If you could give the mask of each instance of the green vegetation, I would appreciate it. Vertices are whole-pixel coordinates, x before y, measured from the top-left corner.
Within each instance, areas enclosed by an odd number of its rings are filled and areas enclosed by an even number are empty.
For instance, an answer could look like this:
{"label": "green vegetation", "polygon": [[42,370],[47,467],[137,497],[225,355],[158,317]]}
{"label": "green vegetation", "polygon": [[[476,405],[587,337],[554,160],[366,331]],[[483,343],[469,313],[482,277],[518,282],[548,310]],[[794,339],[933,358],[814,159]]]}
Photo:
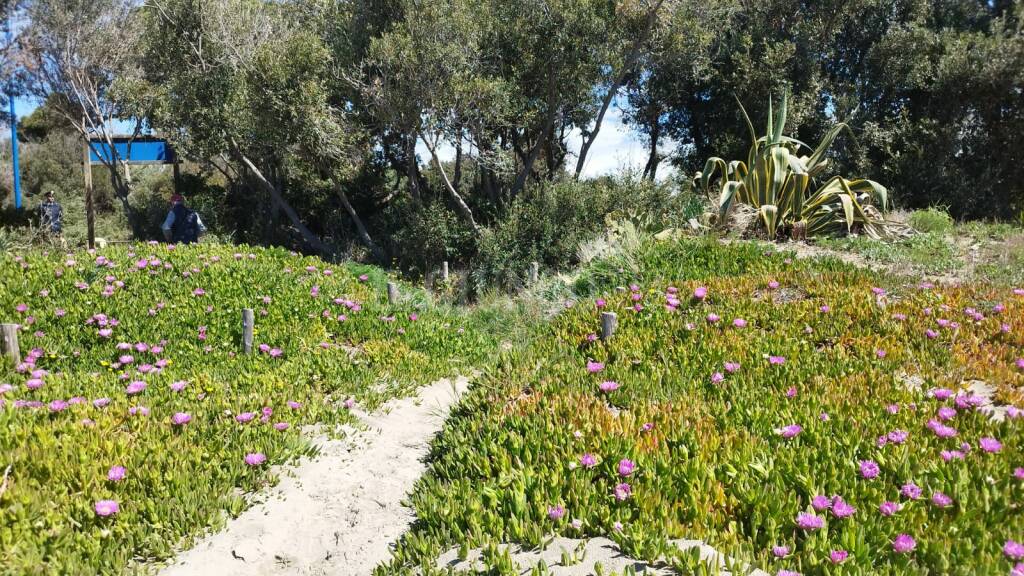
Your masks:
{"label": "green vegetation", "polygon": [[[782,133],[787,123],[788,93],[783,98],[776,117],[772,116],[770,101],[766,133],[759,137],[741,104],[740,108],[748,125],[751,144],[746,162],[737,160],[728,163],[720,157],[708,159],[703,172],[696,173],[694,180],[699,180],[702,189],[711,197],[715,174],[720,174],[717,222],[724,224],[737,203],[753,207],[770,240],[787,232],[795,238],[852,233],[855,229],[877,238],[887,235],[880,213],[887,209],[888,193],[884,186],[867,179],[848,180],[836,175],[819,185],[815,182],[825,173],[829,161],[826,156],[836,137],[849,128],[845,123],[838,123],[815,149]],[[800,148],[807,148],[808,156],[798,156]]]}
{"label": "green vegetation", "polygon": [[[686,574],[693,562],[666,542],[674,538],[701,538],[736,559],[779,574],[783,568],[805,574],[1004,574],[1014,565],[1002,548],[1024,530],[1014,505],[1021,492],[1019,410],[1001,424],[975,408],[980,399],[962,391],[969,378],[989,382],[1001,402],[1020,402],[1024,371],[1024,292],[979,285],[950,288],[922,287],[829,260],[805,261],[750,245],[686,241],[644,244],[635,256],[640,270],[605,277],[600,299],[577,302],[526,348],[507,352],[474,388],[436,441],[431,468],[412,498],[419,520],[380,573],[440,573],[433,564],[439,552],[454,546],[473,547],[512,541],[540,547],[552,533],[578,537],[608,535],[633,556],[652,560],[663,554]],[[619,330],[608,343],[593,338],[605,309],[619,313]],[[500,557],[488,562],[495,573],[504,573]],[[840,566],[831,557],[834,551],[847,552]]]}
{"label": "green vegetation", "polygon": [[908,223],[914,230],[924,233],[930,233],[947,234],[952,232],[954,228],[954,221],[945,209],[934,207],[926,209],[913,211],[908,218]]}
{"label": "green vegetation", "polygon": [[[358,265],[333,266],[276,249],[221,246],[177,247],[140,245],[71,255],[33,253],[0,255],[0,306],[5,319],[20,322],[24,364],[5,362],[0,368],[0,445],[7,481],[0,497],[0,573],[7,575],[117,573],[136,561],[167,557],[181,540],[223,522],[222,513],[238,514],[245,505],[236,490],[255,491],[271,480],[266,468],[314,450],[299,430],[303,425],[354,422],[345,409],[351,401],[368,411],[433,379],[467,372],[495,350],[501,324],[484,320],[480,331],[467,314],[429,303],[424,294],[405,288],[402,304],[386,304],[383,273]],[[256,310],[255,355],[241,355],[241,308]],[[119,512],[105,518],[94,507],[103,500],[117,501]],[[251,467],[243,459],[250,453],[264,454],[267,463]],[[112,467],[126,468],[124,480],[107,479]]]}

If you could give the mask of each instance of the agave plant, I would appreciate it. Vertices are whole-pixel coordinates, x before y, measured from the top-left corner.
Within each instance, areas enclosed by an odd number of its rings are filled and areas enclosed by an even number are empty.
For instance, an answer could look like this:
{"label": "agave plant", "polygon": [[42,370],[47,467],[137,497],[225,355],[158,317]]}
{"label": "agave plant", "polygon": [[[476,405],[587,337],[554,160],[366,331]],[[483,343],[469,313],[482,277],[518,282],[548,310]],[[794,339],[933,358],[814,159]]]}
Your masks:
{"label": "agave plant", "polygon": [[[727,162],[721,158],[713,157],[708,160],[703,171],[696,174],[694,180],[710,197],[713,185],[719,185],[718,222],[724,222],[736,204],[747,204],[755,209],[769,236],[774,239],[780,231],[789,230],[795,236],[829,235],[861,229],[871,237],[887,236],[887,224],[881,216],[887,208],[887,191],[884,186],[867,179],[849,180],[840,176],[833,176],[817,187],[816,178],[825,172],[829,161],[825,155],[842,130],[851,131],[846,123],[839,123],[830,130],[816,149],[794,138],[783,135],[787,115],[788,93],[783,98],[777,114],[773,112],[770,100],[766,133],[758,137],[746,111],[738,101],[749,130],[752,142],[746,162],[738,160]],[[799,156],[801,150],[808,151],[809,155]]]}

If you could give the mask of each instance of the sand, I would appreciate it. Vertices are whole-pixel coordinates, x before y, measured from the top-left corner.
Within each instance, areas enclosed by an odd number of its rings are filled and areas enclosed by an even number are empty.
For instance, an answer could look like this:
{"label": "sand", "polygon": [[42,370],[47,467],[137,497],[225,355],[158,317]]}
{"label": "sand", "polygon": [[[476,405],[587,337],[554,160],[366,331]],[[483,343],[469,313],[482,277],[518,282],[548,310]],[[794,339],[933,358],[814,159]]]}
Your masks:
{"label": "sand", "polygon": [[302,459],[297,466],[279,469],[281,481],[265,495],[265,499],[228,522],[224,530],[201,539],[193,548],[182,553],[161,572],[162,576],[365,575],[390,557],[392,546],[415,519],[412,510],[401,504],[427,467],[422,463],[432,439],[440,429],[449,410],[469,384],[467,378],[441,380],[422,389],[417,397],[394,401],[377,415],[357,413],[367,430],[351,430],[347,438],[337,441],[318,436],[319,455],[314,459]]}

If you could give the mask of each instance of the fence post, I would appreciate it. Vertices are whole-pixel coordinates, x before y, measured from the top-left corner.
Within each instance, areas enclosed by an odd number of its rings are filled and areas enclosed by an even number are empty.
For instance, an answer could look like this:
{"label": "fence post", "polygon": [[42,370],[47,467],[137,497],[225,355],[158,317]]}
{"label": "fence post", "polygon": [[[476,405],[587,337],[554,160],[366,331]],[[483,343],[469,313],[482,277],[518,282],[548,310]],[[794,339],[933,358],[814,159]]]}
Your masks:
{"label": "fence post", "polygon": [[18,324],[3,323],[0,327],[1,334],[0,335],[0,346],[4,355],[10,358],[16,365],[20,363],[21,359],[18,338]]}
{"label": "fence post", "polygon": [[608,340],[613,336],[617,326],[617,315],[612,312],[601,312],[601,340]]}
{"label": "fence post", "polygon": [[388,303],[393,304],[398,303],[399,295],[398,289],[396,284],[388,281],[387,286]]}
{"label": "fence post", "polygon": [[446,283],[449,281],[449,261],[442,261],[442,267],[441,271],[442,275],[442,281]]}
{"label": "fence post", "polygon": [[539,263],[535,261],[530,263],[529,278],[531,284],[538,282],[539,276]]}
{"label": "fence post", "polygon": [[243,346],[245,354],[251,354],[253,345],[254,319],[254,313],[253,309],[246,308],[242,310],[243,336]]}

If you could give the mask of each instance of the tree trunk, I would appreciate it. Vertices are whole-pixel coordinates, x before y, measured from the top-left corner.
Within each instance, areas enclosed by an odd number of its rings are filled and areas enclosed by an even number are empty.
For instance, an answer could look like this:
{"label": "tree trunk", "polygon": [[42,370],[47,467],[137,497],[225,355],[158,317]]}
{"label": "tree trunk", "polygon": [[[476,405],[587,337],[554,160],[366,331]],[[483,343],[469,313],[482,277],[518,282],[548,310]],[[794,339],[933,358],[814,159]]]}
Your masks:
{"label": "tree trunk", "polygon": [[453,186],[456,191],[458,191],[460,187],[462,172],[463,153],[462,148],[462,142],[461,137],[456,142],[456,152],[453,176]]}
{"label": "tree trunk", "polygon": [[453,186],[436,153],[436,146],[431,144],[421,132],[420,137],[428,149],[431,154],[432,159],[439,171],[446,189],[462,215],[469,223],[474,233],[478,234],[480,230],[469,207],[458,192]]}
{"label": "tree trunk", "polygon": [[344,207],[352,219],[356,227],[361,240],[368,248],[379,263],[386,264],[386,258],[382,250],[375,243],[370,236],[362,220],[359,216],[350,202],[346,192],[340,185],[337,189],[340,199]]}
{"label": "tree trunk", "polygon": [[547,112],[544,124],[529,154],[524,161],[524,165],[516,178],[510,191],[510,198],[515,198],[522,189],[524,188],[528,178],[532,172],[533,166],[542,149],[545,142],[550,136],[553,128],[556,114],[554,77],[554,73],[550,72],[548,79],[548,85]]}
{"label": "tree trunk", "polygon": [[419,178],[419,169],[416,161],[415,144],[415,136],[411,137],[406,146],[406,165],[407,177],[409,181],[410,194],[413,199],[417,201],[421,200],[421,194]]}
{"label": "tree trunk", "polygon": [[656,177],[656,172],[661,159],[658,152],[658,145],[660,134],[660,123],[657,117],[654,117],[650,131],[650,140],[649,157],[644,169],[644,176],[651,181],[654,181]]}
{"label": "tree trunk", "polygon": [[280,206],[292,224],[300,234],[305,242],[315,251],[324,255],[333,255],[333,250],[319,239],[301,220],[295,211],[283,198],[276,188],[262,173],[248,157],[243,154],[236,144],[232,142],[232,153],[241,164],[245,166],[257,182],[270,196],[273,202]]}
{"label": "tree trunk", "polygon": [[585,164],[587,156],[599,133],[605,116],[616,94],[641,55],[643,46],[648,34],[656,22],[658,10],[664,4],[664,0],[658,0],[648,11],[645,27],[633,43],[623,62],[623,66],[616,77],[603,98],[601,107],[592,130],[584,133],[584,140],[581,147],[575,171],[575,178],[579,179]]}

